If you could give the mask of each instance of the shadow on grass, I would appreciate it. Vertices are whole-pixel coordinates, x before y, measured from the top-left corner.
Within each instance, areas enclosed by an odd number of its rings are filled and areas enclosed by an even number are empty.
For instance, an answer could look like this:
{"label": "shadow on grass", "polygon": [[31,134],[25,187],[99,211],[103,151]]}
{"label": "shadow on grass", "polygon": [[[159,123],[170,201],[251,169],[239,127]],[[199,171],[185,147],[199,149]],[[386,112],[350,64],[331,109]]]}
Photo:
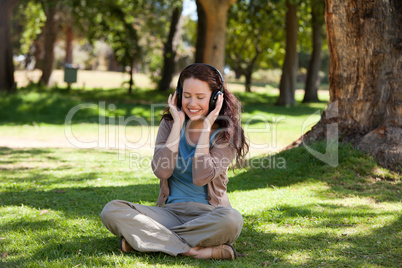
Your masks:
{"label": "shadow on grass", "polygon": [[[115,258],[127,257],[131,259],[122,262],[130,264],[130,261],[144,263],[148,265],[184,265],[188,267],[209,267],[213,266],[226,267],[256,267],[272,265],[291,267],[295,265],[293,258],[298,259],[298,265],[309,267],[351,267],[371,265],[385,265],[390,262],[396,264],[400,262],[398,251],[400,247],[400,239],[398,233],[402,224],[401,217],[386,226],[379,228],[374,227],[366,230],[364,235],[360,234],[348,234],[348,226],[340,226],[322,229],[322,226],[315,226],[311,216],[319,214],[314,208],[308,209],[301,207],[288,206],[280,209],[283,213],[278,217],[276,208],[269,209],[256,216],[244,215],[245,223],[241,235],[234,245],[240,257],[235,261],[209,261],[195,260],[179,256],[175,258],[161,253],[145,253],[135,252],[131,254],[126,254],[119,252],[118,247],[119,238],[105,232],[96,233],[91,235],[81,235],[67,239],[49,235],[40,236],[42,240],[47,242],[29,257],[23,256],[17,260],[5,264],[21,266],[32,264],[32,260],[45,260],[52,263],[59,261],[65,264],[74,265],[91,264],[90,260],[95,261],[97,266],[110,266],[112,261],[120,261]],[[22,219],[9,226],[1,226],[3,231],[9,228],[30,229],[36,232],[52,229],[66,229],[62,224],[42,220],[26,222]],[[365,213],[351,211],[348,216],[357,220],[364,220],[373,215],[381,216],[388,215],[388,213],[369,211]],[[328,216],[331,222],[340,222],[345,215],[330,212]],[[299,224],[293,217],[297,215],[311,218]],[[268,228],[281,229],[281,232],[271,232]],[[340,233],[332,232],[331,228],[341,229]],[[320,232],[315,232],[313,228],[321,228]],[[306,228],[311,231],[302,231]]]}
{"label": "shadow on grass", "polygon": [[[103,120],[108,124],[119,124],[119,117],[122,116],[126,119],[133,115],[131,110],[136,109],[136,113],[130,122],[125,125],[131,126],[140,125],[134,118],[140,118],[145,121],[148,125],[151,123],[151,105],[139,104],[133,104],[122,102],[117,102],[99,99],[97,100],[84,100],[79,98],[75,98],[71,96],[64,96],[59,93],[52,94],[35,92],[37,93],[28,93],[28,95],[17,94],[9,96],[8,95],[0,101],[0,105],[2,108],[0,115],[0,122],[9,125],[39,124],[41,123],[63,125],[70,111],[72,124],[86,123],[95,123],[93,124],[103,123],[99,120]],[[158,118],[162,109],[161,107],[157,107],[156,112]],[[104,119],[104,114],[115,119],[113,123],[108,118]],[[115,106],[108,106],[112,104]]]}
{"label": "shadow on grass", "polygon": [[[255,158],[256,162],[248,161],[247,171],[233,176],[229,179],[228,192],[243,191],[273,187],[284,187],[298,183],[320,181],[329,185],[330,189],[323,192],[317,192],[317,194],[329,199],[328,192],[333,193],[334,198],[356,196],[371,198],[378,202],[388,201],[399,202],[402,198],[402,183],[394,179],[399,175],[379,172],[379,165],[370,157],[365,155],[361,152],[354,149],[349,144],[339,144],[338,151],[339,165],[336,167],[332,167],[311,155],[304,147],[300,147],[289,150],[270,156],[264,156],[259,158]],[[311,145],[312,149],[318,152],[325,153],[326,149],[326,144],[322,142]]]}
{"label": "shadow on grass", "polygon": [[[371,264],[384,265],[391,263],[397,264],[401,262],[399,258],[400,238],[397,234],[402,226],[402,216],[387,226],[379,228],[371,228],[367,230],[364,235],[358,234],[348,234],[348,226],[338,226],[342,233],[336,233],[329,229],[325,229],[318,232],[311,231],[309,232],[303,231],[307,226],[300,225],[295,227],[294,225],[284,223],[270,227],[273,228],[283,228],[280,234],[270,234],[269,231],[260,231],[258,227],[261,226],[271,225],[273,219],[268,216],[245,216],[245,222],[247,223],[243,228],[242,234],[236,243],[240,253],[246,254],[245,258],[250,265],[260,266],[276,264],[280,266],[293,266],[294,262],[289,262],[283,259],[290,259],[294,258],[300,260],[304,267],[349,267],[366,266]],[[366,214],[362,213],[354,214],[350,214],[351,217],[361,217],[366,218],[375,212],[370,212]],[[334,221],[341,221],[341,215],[334,214],[329,217]],[[289,207],[288,210],[303,212],[298,207]],[[258,249],[258,259],[247,257],[252,255],[256,256],[255,249]],[[283,215],[283,220],[291,220],[291,216]],[[383,215],[381,212],[376,215]],[[289,229],[289,233],[285,230]]]}
{"label": "shadow on grass", "polygon": [[[169,92],[160,92],[153,90],[145,90],[139,89],[132,95],[128,95],[125,91],[120,89],[106,90],[72,90],[70,93],[59,89],[48,89],[46,90],[33,86],[24,89],[20,89],[18,93],[9,95],[2,94],[0,100],[0,105],[2,108],[0,112],[0,122],[4,124],[11,125],[39,124],[41,123],[61,125],[65,123],[67,114],[74,108],[78,110],[73,114],[72,124],[87,123],[101,123],[100,120],[104,120],[108,124],[121,124],[118,119],[121,117],[125,119],[131,118],[133,119],[125,125],[136,126],[141,124],[137,120],[145,121],[149,126],[153,120],[158,123],[160,119],[161,112],[166,105]],[[275,106],[274,104],[276,97],[263,93],[237,93],[238,96],[243,103],[245,112],[252,114],[257,113],[272,113],[287,116],[301,116],[315,113],[318,109],[303,104],[299,104],[294,107],[290,108]],[[109,121],[109,117],[114,118],[114,122]],[[249,122],[252,124],[260,122]],[[89,106],[81,106],[84,104]]]}
{"label": "shadow on grass", "polygon": [[[155,203],[159,192],[159,188],[157,184],[138,184],[134,185],[117,187],[112,186],[108,187],[82,187],[60,188],[44,191],[33,189],[27,189],[24,185],[8,186],[4,187],[4,191],[0,194],[0,201],[3,206],[19,206],[24,205],[38,210],[45,209],[50,209],[56,211],[62,211],[66,217],[71,218],[94,215],[99,215],[104,205],[110,201],[117,199],[126,200],[135,203]],[[93,179],[100,175],[93,174]],[[42,174],[42,178],[35,178],[38,180],[44,179]],[[63,181],[63,177],[58,180]]]}
{"label": "shadow on grass", "polygon": [[[40,250],[35,252],[31,257],[34,260],[45,260],[54,264],[58,262],[60,266],[69,267],[78,267],[82,265],[86,266],[86,264],[93,267],[109,267],[113,266],[120,267],[125,263],[125,267],[135,267],[140,263],[145,263],[149,266],[172,265],[181,265],[184,267],[210,267],[212,261],[198,261],[185,257],[180,256],[176,257],[172,257],[163,253],[153,252],[147,253],[135,252],[127,254],[122,252],[118,249],[119,238],[115,237],[104,237],[83,235],[83,236],[76,238],[72,241],[61,241],[52,237],[45,238],[48,242]],[[5,263],[6,267],[23,267],[32,265],[32,260],[22,258],[15,261]]]}
{"label": "shadow on grass", "polygon": [[[266,209],[255,215],[244,215],[245,222],[242,234],[235,244],[236,250],[245,256],[233,262],[225,261],[199,261],[181,257],[175,258],[159,253],[147,254],[143,253],[123,254],[147,265],[181,265],[199,267],[222,266],[242,267],[259,266],[265,264],[285,266],[293,266],[292,262],[285,259],[294,255],[303,255],[302,264],[309,267],[320,267],[324,262],[326,266],[364,266],[372,264],[398,263],[400,240],[401,217],[385,227],[368,229],[365,235],[348,234],[349,225],[356,225],[369,218],[393,216],[388,212],[375,211],[371,208],[359,206],[350,208],[340,205],[297,206],[283,205]],[[0,203],[5,207],[18,207],[22,205],[39,210],[46,209],[63,212],[63,221],[84,218],[94,224],[95,233],[90,235],[74,231],[72,236],[66,240],[66,236],[39,235],[39,239],[47,242],[37,250],[28,254],[19,254],[19,260],[3,263],[10,266],[32,266],[33,261],[42,259],[51,262],[67,263],[72,266],[86,264],[93,267],[92,260],[96,259],[96,266],[108,266],[120,254],[117,247],[118,239],[107,232],[100,223],[99,214],[106,202],[116,199],[127,200],[136,203],[155,203],[159,189],[157,183],[141,183],[124,186],[79,186],[79,179],[70,175],[57,176],[45,173],[43,169],[36,169],[34,173],[24,177],[24,181],[30,182],[35,181],[39,184],[6,184],[0,195]],[[337,168],[330,167],[311,156],[303,147],[276,155],[286,159],[286,169],[252,169],[232,177],[229,184],[229,191],[245,191],[269,187],[284,187],[303,182],[321,181],[328,184],[330,189],[316,194],[328,199],[328,193],[333,193],[338,197],[356,196],[373,198],[376,202],[389,201],[400,201],[400,192],[394,182],[386,180],[386,174],[375,184],[362,178],[380,175],[375,174],[376,164],[368,157],[346,145],[340,145],[339,150],[340,164]],[[67,226],[55,221],[39,219],[34,220],[18,219],[9,223],[0,224],[2,232],[21,230],[31,230],[35,232],[50,230],[70,231]],[[46,159],[52,162],[64,160],[53,156],[54,149],[41,149],[15,150],[7,148],[0,148],[0,155],[14,155],[17,162],[27,156]],[[92,171],[85,174],[85,180],[94,181],[100,176],[101,172]],[[72,186],[42,190],[39,186],[64,183]],[[272,232],[269,228],[283,228],[283,232]],[[324,145],[318,143],[314,148],[321,151]],[[2,241],[3,248],[13,241]],[[121,174],[122,176],[133,177],[131,172]],[[380,185],[393,185],[385,190]],[[327,220],[315,223],[321,217]],[[342,230],[341,235],[333,231]],[[306,226],[309,231],[303,231]],[[19,253],[9,252],[10,255]]]}
{"label": "shadow on grass", "polygon": [[[54,150],[50,149],[35,148],[33,149],[15,149],[7,147],[0,147],[0,156],[12,155],[12,157],[16,159],[16,161],[21,158],[32,158],[32,156],[35,156],[43,154],[48,154],[52,152]],[[47,157],[52,160],[53,160],[57,159],[49,156],[48,156]]]}

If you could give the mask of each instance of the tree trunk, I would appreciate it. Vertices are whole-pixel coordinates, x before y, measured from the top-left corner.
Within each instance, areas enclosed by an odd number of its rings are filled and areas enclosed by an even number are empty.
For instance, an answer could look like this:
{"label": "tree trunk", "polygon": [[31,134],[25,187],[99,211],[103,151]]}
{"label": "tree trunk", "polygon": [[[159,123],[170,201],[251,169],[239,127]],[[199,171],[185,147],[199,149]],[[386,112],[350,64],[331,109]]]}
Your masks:
{"label": "tree trunk", "polygon": [[251,92],[251,84],[252,80],[251,76],[252,78],[252,73],[249,73],[249,72],[245,74],[245,92]]}
{"label": "tree trunk", "polygon": [[247,62],[248,64],[244,70],[244,74],[246,79],[245,84],[245,91],[247,92],[251,92],[252,79],[252,75],[254,70],[254,67],[260,54],[261,54],[262,50],[259,46],[258,44],[256,47],[256,52],[254,56],[250,62]]}
{"label": "tree trunk", "polygon": [[305,87],[305,93],[303,103],[312,102],[317,102],[319,101],[317,92],[320,84],[319,73],[321,65],[322,46],[323,38],[323,30],[322,30],[324,22],[325,3],[320,0],[316,1],[313,1],[311,5],[312,25],[312,45],[313,45],[311,58],[309,63],[309,67],[307,73],[307,77]]}
{"label": "tree trunk", "polygon": [[38,36],[34,41],[34,52],[33,52],[35,60],[35,64],[34,69],[38,69],[42,70],[43,68],[43,60],[44,56],[43,47],[44,47],[43,43],[43,31],[42,29],[42,34],[38,35]]}
{"label": "tree trunk", "polygon": [[225,39],[227,19],[227,14],[230,7],[236,0],[222,0],[218,1],[214,0],[199,0],[203,6],[206,16],[206,32],[204,52],[203,62],[212,65],[218,69],[223,73],[225,54]]}
{"label": "tree trunk", "polygon": [[18,0],[2,0],[0,3],[0,66],[0,91],[10,92],[15,91],[16,87],[14,79],[14,70],[12,48],[11,44],[10,25],[10,19],[12,11]]}
{"label": "tree trunk", "polygon": [[44,58],[42,71],[42,75],[40,79],[40,82],[46,85],[49,85],[50,77],[52,73],[54,66],[54,48],[57,37],[58,26],[59,22],[58,6],[57,0],[46,3],[45,12],[47,19],[45,24],[44,35]]}
{"label": "tree trunk", "polygon": [[66,31],[66,50],[65,59],[65,63],[70,64],[74,63],[73,62],[73,41],[74,37],[73,32],[71,26],[67,26]]}
{"label": "tree trunk", "polygon": [[182,6],[174,8],[172,15],[169,35],[164,47],[164,63],[162,77],[161,81],[159,83],[159,91],[165,91],[169,90],[173,75],[175,71],[175,64],[176,52],[180,37],[182,33],[181,28],[182,30],[182,18],[181,14],[182,10]]}
{"label": "tree trunk", "polygon": [[286,15],[286,53],[285,58],[282,69],[282,73],[279,86],[280,94],[278,99],[276,103],[278,105],[289,106],[295,104],[295,91],[297,76],[298,61],[297,48],[297,36],[298,32],[297,11],[297,6],[286,1],[287,10]]}
{"label": "tree trunk", "polygon": [[206,34],[206,14],[204,9],[202,5],[199,0],[196,0],[197,10],[198,19],[197,26],[197,39],[196,43],[195,62],[198,63],[202,63],[204,59],[204,53]]}
{"label": "tree trunk", "polygon": [[402,32],[401,28],[402,14],[402,3],[397,0],[383,1],[379,0],[365,1],[326,0],[326,21],[330,60],[329,80],[330,86],[330,100],[327,110],[322,114],[321,119],[311,130],[302,137],[304,143],[319,139],[328,138],[333,134],[328,130],[331,125],[336,127],[341,141],[350,142],[360,149],[371,154],[385,167],[401,171],[402,155],[401,149],[402,139],[402,94],[401,90],[402,44]]}
{"label": "tree trunk", "polygon": [[129,71],[130,72],[129,75],[130,75],[129,84],[128,94],[131,95],[132,93],[132,88],[134,84],[133,75],[134,63],[132,62],[130,66]]}

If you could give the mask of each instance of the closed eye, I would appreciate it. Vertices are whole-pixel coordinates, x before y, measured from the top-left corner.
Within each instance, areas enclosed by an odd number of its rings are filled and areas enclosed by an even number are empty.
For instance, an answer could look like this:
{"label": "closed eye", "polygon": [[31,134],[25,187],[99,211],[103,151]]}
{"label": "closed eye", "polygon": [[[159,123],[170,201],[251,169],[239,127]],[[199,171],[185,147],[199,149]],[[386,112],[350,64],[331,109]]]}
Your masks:
{"label": "closed eye", "polygon": [[[205,98],[203,97],[197,97],[197,99],[201,100]],[[189,96],[184,96],[184,98],[188,99],[192,97]]]}

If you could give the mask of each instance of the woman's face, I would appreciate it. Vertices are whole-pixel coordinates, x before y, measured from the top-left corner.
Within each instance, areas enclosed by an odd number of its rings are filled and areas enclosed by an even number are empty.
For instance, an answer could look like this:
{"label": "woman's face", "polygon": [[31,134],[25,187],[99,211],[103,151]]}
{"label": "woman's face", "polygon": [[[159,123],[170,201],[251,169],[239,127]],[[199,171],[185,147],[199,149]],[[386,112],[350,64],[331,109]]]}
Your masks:
{"label": "woman's face", "polygon": [[191,120],[195,120],[204,119],[208,115],[209,109],[209,101],[212,93],[209,86],[207,82],[197,79],[193,78],[189,78],[183,81],[182,109],[187,115]]}

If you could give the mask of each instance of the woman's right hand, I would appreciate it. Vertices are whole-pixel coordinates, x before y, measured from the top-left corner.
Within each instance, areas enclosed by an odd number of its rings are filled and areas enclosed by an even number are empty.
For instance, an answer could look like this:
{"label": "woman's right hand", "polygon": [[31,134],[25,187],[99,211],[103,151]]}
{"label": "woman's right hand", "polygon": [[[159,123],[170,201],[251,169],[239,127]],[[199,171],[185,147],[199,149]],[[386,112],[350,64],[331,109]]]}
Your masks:
{"label": "woman's right hand", "polygon": [[185,120],[185,114],[183,111],[179,111],[176,104],[177,102],[177,91],[175,91],[173,96],[173,98],[171,94],[169,95],[168,102],[170,114],[172,115],[175,124],[176,122],[181,124],[179,125],[182,126]]}

